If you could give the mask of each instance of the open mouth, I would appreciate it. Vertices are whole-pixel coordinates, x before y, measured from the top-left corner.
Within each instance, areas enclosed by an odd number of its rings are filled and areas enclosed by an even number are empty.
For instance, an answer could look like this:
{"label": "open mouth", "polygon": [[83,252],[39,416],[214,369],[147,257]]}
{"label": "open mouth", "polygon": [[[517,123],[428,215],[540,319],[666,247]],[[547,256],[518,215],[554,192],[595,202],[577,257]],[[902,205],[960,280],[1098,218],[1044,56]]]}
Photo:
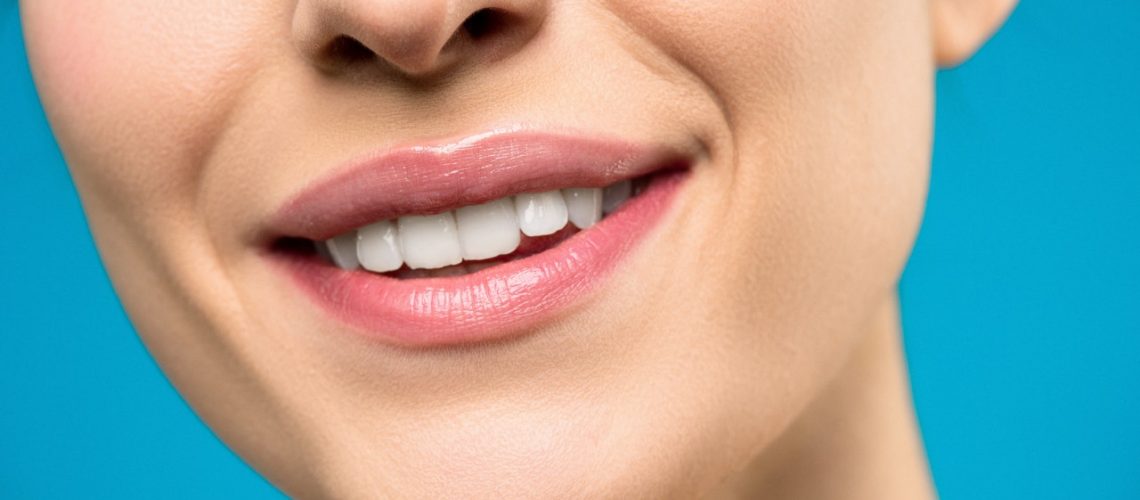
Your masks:
{"label": "open mouth", "polygon": [[408,279],[461,276],[540,253],[557,246],[581,231],[588,229],[616,211],[630,199],[639,195],[661,172],[628,180],[623,180],[602,188],[567,188],[537,193],[520,193],[480,204],[428,215],[408,215],[372,223],[319,242],[306,240],[325,261],[345,270],[361,269],[399,279]]}
{"label": "open mouth", "polygon": [[580,303],[662,216],[690,168],[688,157],[666,148],[637,146],[612,140],[526,132],[481,135],[451,144],[403,148],[366,159],[301,192],[284,205],[266,232],[268,253],[326,312],[371,337],[401,345],[430,346],[498,339],[528,330]]}

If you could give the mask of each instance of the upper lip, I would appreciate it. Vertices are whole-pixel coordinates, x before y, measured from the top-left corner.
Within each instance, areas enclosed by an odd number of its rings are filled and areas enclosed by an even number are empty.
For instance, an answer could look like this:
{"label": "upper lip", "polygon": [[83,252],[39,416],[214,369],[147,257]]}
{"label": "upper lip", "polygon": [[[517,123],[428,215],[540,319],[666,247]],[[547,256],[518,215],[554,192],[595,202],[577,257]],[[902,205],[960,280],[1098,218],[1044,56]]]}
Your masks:
{"label": "upper lip", "polygon": [[411,214],[429,214],[488,201],[523,192],[538,192],[569,187],[601,187],[686,161],[681,153],[668,147],[638,144],[606,137],[527,130],[511,130],[484,133],[456,140],[415,145],[377,152],[347,163],[293,195],[277,210],[269,225],[270,236],[322,240],[373,222]]}

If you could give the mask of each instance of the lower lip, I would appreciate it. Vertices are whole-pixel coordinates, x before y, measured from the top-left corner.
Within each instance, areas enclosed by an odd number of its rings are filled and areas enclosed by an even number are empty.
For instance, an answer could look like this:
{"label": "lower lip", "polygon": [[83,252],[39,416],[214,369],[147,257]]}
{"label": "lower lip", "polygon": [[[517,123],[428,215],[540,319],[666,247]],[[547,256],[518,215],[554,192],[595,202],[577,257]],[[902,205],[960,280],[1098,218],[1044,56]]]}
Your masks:
{"label": "lower lip", "polygon": [[587,230],[581,231],[555,247],[528,257],[505,263],[463,276],[401,280],[360,270],[344,271],[317,259],[289,257],[276,259],[309,296],[332,316],[368,337],[387,343],[412,347],[433,347],[500,340],[532,331],[580,304],[614,271],[615,267],[661,220],[687,175],[683,172],[670,172],[658,176],[640,195],[629,200],[617,211]]}

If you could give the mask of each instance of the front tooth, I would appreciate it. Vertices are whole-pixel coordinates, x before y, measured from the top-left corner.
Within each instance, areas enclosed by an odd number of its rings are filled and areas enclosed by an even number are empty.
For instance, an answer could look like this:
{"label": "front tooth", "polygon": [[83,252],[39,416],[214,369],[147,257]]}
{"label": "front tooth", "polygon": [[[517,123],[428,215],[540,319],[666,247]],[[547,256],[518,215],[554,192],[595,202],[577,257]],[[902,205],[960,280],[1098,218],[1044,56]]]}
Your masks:
{"label": "front tooth", "polygon": [[454,211],[458,229],[458,236],[464,260],[482,260],[513,252],[519,245],[520,239],[518,222],[510,198],[505,198],[486,203],[461,208]]}
{"label": "front tooth", "polygon": [[602,215],[602,201],[603,197],[601,188],[569,188],[562,191],[568,211],[569,219],[577,228],[585,229],[598,222]]}
{"label": "front tooth", "polygon": [[515,205],[519,227],[523,233],[529,236],[540,236],[552,234],[563,228],[568,220],[567,206],[559,190],[538,193],[525,193],[517,195],[515,199]]}
{"label": "front tooth", "polygon": [[606,187],[603,193],[603,210],[605,214],[609,214],[617,210],[631,195],[631,183],[628,179]]}
{"label": "front tooth", "polygon": [[356,231],[349,231],[349,232],[339,235],[325,242],[328,253],[334,264],[341,269],[352,270],[359,267],[359,262],[357,257],[356,240],[357,240]]}
{"label": "front tooth", "polygon": [[462,254],[458,238],[456,224],[451,211],[439,214],[424,216],[404,216],[397,220],[401,253],[405,263],[412,269],[435,269],[462,262]]}
{"label": "front tooth", "polygon": [[404,264],[399,247],[400,243],[396,226],[391,220],[385,220],[363,227],[357,231],[357,255],[361,266],[373,272],[386,272],[398,269]]}

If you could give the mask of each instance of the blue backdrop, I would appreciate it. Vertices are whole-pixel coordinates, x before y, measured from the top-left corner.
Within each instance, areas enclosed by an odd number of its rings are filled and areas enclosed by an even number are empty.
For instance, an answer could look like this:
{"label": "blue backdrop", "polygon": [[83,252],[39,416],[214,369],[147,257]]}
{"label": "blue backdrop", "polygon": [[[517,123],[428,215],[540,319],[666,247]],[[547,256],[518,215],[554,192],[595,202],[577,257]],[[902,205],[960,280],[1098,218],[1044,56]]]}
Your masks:
{"label": "blue backdrop", "polygon": [[[970,63],[939,75],[933,179],[926,220],[901,286],[906,341],[918,411],[936,481],[943,498],[1140,498],[1140,231],[1140,1],[1024,0],[1003,31]],[[15,4],[6,0],[0,4],[0,232],[9,238],[0,253],[0,497],[31,498],[115,497],[272,498],[279,494],[218,442],[173,391],[133,333],[100,266],[64,163],[42,115],[27,68]]]}

